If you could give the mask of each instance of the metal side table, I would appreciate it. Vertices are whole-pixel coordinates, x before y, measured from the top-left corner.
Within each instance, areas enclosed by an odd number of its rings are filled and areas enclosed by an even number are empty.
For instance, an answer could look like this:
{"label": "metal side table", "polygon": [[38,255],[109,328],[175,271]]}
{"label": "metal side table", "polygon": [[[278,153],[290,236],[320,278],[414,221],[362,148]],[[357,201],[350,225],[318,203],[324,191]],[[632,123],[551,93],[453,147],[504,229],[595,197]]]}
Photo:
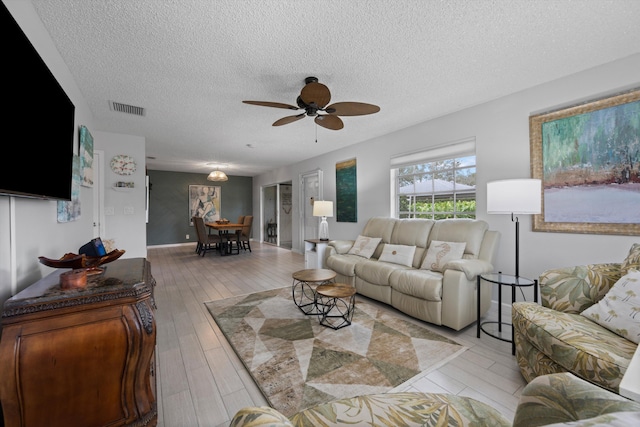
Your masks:
{"label": "metal side table", "polygon": [[[510,275],[499,272],[495,273],[482,274],[477,276],[477,338],[480,338],[481,331],[490,336],[506,342],[512,342],[512,354],[515,355],[515,348],[514,333],[512,324],[507,322],[502,322],[502,286],[510,286],[512,295],[512,305],[516,300],[516,288],[534,286],[534,301],[538,303],[538,291],[537,280],[533,280],[519,276]],[[481,317],[480,313],[481,307],[481,282],[483,281],[498,285],[498,321],[487,321],[481,322]],[[510,334],[504,332],[503,326],[510,330]],[[492,329],[488,330],[490,324]]]}

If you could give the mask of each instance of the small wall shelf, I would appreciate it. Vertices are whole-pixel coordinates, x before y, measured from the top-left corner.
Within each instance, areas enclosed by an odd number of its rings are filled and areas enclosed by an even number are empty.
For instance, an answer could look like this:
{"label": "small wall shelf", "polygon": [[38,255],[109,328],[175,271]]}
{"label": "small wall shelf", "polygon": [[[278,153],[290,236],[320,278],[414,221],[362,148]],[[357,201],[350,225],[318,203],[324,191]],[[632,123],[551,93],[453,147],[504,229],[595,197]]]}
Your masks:
{"label": "small wall shelf", "polygon": [[121,192],[127,192],[131,191],[134,187],[135,186],[134,182],[116,182],[112,187],[113,190]]}

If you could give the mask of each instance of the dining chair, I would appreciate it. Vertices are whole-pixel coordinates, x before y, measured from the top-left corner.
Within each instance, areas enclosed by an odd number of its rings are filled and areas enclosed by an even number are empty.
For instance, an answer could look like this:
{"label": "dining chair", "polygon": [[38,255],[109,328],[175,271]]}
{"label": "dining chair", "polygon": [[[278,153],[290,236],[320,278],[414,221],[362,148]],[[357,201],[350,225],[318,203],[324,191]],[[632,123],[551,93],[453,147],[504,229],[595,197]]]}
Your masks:
{"label": "dining chair", "polygon": [[238,249],[241,245],[246,252],[247,248],[251,253],[250,240],[251,230],[252,228],[253,216],[249,215],[244,217],[243,225],[242,229],[237,231],[236,235],[237,235],[237,240]]}
{"label": "dining chair", "polygon": [[207,232],[206,226],[202,217],[193,216],[192,220],[196,228],[196,232],[198,240],[196,251],[200,256],[204,257],[207,251],[214,250],[218,250],[222,242],[222,238],[217,234],[211,234]]}

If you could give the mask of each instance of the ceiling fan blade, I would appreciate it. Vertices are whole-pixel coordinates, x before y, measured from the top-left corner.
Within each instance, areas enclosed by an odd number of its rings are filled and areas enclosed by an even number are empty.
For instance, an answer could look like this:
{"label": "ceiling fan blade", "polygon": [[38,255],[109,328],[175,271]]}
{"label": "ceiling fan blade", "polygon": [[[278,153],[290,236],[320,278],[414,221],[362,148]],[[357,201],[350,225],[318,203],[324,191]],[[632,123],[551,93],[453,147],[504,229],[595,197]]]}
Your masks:
{"label": "ceiling fan blade", "polygon": [[279,126],[295,122],[305,117],[306,113],[302,113],[302,114],[292,116],[288,116],[280,119],[273,123],[272,126]]}
{"label": "ceiling fan blade", "polygon": [[295,106],[287,104],[275,102],[259,101],[241,101],[244,103],[254,105],[272,107],[286,109],[297,110],[300,108]]}
{"label": "ceiling fan blade", "polygon": [[332,130],[339,130],[343,128],[345,123],[341,120],[338,116],[334,115],[318,115],[315,119],[315,123],[325,128]]}
{"label": "ceiling fan blade", "polygon": [[331,95],[328,87],[320,83],[315,82],[311,82],[306,84],[303,88],[300,95],[305,104],[310,105],[314,103],[320,108],[324,108],[331,100]]}
{"label": "ceiling fan blade", "polygon": [[330,105],[324,109],[329,114],[340,116],[351,116],[366,115],[375,113],[380,111],[380,107],[375,105],[371,104],[356,102],[338,102]]}

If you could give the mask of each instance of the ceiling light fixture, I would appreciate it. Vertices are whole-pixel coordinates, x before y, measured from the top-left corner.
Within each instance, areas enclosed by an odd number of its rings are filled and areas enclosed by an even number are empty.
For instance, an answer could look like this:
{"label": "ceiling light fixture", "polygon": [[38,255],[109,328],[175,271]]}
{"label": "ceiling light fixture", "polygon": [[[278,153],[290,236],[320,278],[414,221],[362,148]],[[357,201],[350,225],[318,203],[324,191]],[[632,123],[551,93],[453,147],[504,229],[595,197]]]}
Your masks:
{"label": "ceiling light fixture", "polygon": [[222,171],[220,171],[217,167],[217,169],[213,171],[208,175],[207,180],[212,181],[217,181],[219,182],[228,180],[228,176]]}

